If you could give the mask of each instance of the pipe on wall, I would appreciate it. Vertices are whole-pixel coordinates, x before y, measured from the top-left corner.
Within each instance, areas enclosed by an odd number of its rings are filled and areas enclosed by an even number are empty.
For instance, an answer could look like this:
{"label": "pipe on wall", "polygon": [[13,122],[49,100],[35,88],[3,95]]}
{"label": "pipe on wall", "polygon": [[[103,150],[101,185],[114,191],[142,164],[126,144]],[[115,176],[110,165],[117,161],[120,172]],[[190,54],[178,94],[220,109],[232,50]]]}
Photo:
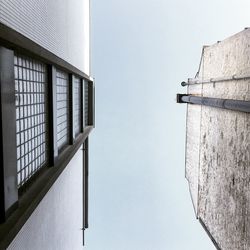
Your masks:
{"label": "pipe on wall", "polygon": [[177,94],[177,103],[185,103],[201,105],[231,110],[243,112],[250,113],[250,101],[237,100],[229,99],[222,99],[216,98],[202,97],[190,95],[182,94]]}

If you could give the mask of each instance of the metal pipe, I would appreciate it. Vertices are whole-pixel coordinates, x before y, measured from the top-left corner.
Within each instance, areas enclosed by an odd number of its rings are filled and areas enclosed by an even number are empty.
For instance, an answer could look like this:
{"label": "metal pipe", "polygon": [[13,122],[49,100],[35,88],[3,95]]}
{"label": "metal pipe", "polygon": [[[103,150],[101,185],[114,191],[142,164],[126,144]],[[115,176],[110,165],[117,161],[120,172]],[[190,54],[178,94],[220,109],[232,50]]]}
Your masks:
{"label": "metal pipe", "polygon": [[212,98],[206,97],[201,97],[190,95],[181,94],[177,94],[177,102],[180,103],[186,103],[195,104],[213,107],[231,110],[243,112],[250,113],[250,101],[237,100],[227,99]]}
{"label": "metal pipe", "polygon": [[188,82],[183,82],[182,81],[181,86],[186,86],[190,85],[199,84],[213,83],[229,81],[238,80],[243,80],[250,79],[250,75],[242,75],[240,76],[234,75],[231,77],[220,77],[207,79],[203,80],[198,78],[190,78],[189,77]]}

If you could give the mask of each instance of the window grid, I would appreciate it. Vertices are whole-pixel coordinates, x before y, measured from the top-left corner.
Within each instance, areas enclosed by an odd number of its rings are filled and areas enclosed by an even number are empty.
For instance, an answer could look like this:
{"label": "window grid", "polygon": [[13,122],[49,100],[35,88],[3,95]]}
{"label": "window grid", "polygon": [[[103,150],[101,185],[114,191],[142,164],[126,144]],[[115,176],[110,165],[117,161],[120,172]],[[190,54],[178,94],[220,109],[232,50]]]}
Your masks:
{"label": "window grid", "polygon": [[69,128],[69,120],[70,116],[69,111],[69,83],[68,74],[64,72],[57,69],[56,74],[56,88],[57,108],[57,143],[58,149],[59,151],[63,149],[63,147],[69,144],[69,135],[70,137]]}
{"label": "window grid", "polygon": [[81,117],[82,119],[81,112],[81,79],[77,77],[74,77],[74,126],[75,136],[78,136],[80,134],[81,130]]}
{"label": "window grid", "polygon": [[31,176],[32,176],[47,163],[48,158],[47,131],[46,119],[47,117],[46,92],[47,91],[46,66],[45,64],[21,55],[14,55],[14,74],[15,80],[16,102],[16,130],[17,152],[17,183],[19,188],[29,180]]}
{"label": "window grid", "polygon": [[84,81],[84,89],[85,87],[84,94],[84,120],[85,126],[88,126],[88,113],[89,107],[88,103],[89,105],[88,89],[88,82],[86,81]]}

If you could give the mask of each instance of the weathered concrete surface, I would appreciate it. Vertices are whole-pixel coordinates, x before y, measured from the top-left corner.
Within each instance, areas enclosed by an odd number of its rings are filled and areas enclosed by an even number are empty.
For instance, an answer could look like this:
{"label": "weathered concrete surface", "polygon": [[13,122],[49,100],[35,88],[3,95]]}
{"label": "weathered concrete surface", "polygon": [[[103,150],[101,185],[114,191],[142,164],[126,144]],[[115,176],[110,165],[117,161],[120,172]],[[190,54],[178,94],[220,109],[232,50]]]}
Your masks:
{"label": "weathered concrete surface", "polygon": [[[191,196],[197,198],[197,217],[201,218],[218,245],[223,250],[250,250],[250,244],[250,147],[249,143],[250,139],[250,115],[245,113],[219,109],[204,106],[200,107],[200,113],[198,107],[194,108],[195,105],[188,105],[187,120],[186,174],[191,190]],[[199,74],[199,78],[206,79],[218,77],[230,77],[235,74],[238,75],[250,75],[250,30],[248,29],[220,43],[205,48],[201,68]],[[188,92],[192,94],[198,94],[198,88],[201,88],[200,95],[207,97],[211,97],[244,100],[250,100],[250,80],[244,80],[220,82],[212,84],[200,84],[201,87],[195,86],[189,87]],[[197,192],[196,196],[193,192]]]}
{"label": "weathered concrete surface", "polygon": [[[189,185],[190,192],[194,208],[197,217],[198,195],[198,186],[199,164],[200,141],[201,111],[202,107],[197,105],[187,105],[187,121],[186,144],[186,170],[185,175],[188,181]],[[189,91],[197,95],[201,95],[201,85],[197,85],[195,86],[191,86]]]}

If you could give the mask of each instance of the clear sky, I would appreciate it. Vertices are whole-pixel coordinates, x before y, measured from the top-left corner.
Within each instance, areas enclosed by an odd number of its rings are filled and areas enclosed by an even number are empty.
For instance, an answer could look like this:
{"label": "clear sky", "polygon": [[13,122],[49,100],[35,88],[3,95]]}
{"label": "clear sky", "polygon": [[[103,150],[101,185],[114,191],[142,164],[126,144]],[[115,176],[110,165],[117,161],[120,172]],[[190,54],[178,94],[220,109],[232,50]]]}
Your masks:
{"label": "clear sky", "polygon": [[185,165],[185,117],[186,105],[175,104],[175,95],[179,92],[185,92],[186,89],[180,86],[180,82],[194,76],[198,68],[202,46],[212,44],[238,32],[250,25],[250,2],[246,0],[130,0],[109,0],[103,1],[91,0],[92,30],[92,74],[96,79],[96,127],[90,138],[90,227],[86,233],[86,250],[215,250],[214,246],[199,223],[195,218],[187,183],[184,177]]}

